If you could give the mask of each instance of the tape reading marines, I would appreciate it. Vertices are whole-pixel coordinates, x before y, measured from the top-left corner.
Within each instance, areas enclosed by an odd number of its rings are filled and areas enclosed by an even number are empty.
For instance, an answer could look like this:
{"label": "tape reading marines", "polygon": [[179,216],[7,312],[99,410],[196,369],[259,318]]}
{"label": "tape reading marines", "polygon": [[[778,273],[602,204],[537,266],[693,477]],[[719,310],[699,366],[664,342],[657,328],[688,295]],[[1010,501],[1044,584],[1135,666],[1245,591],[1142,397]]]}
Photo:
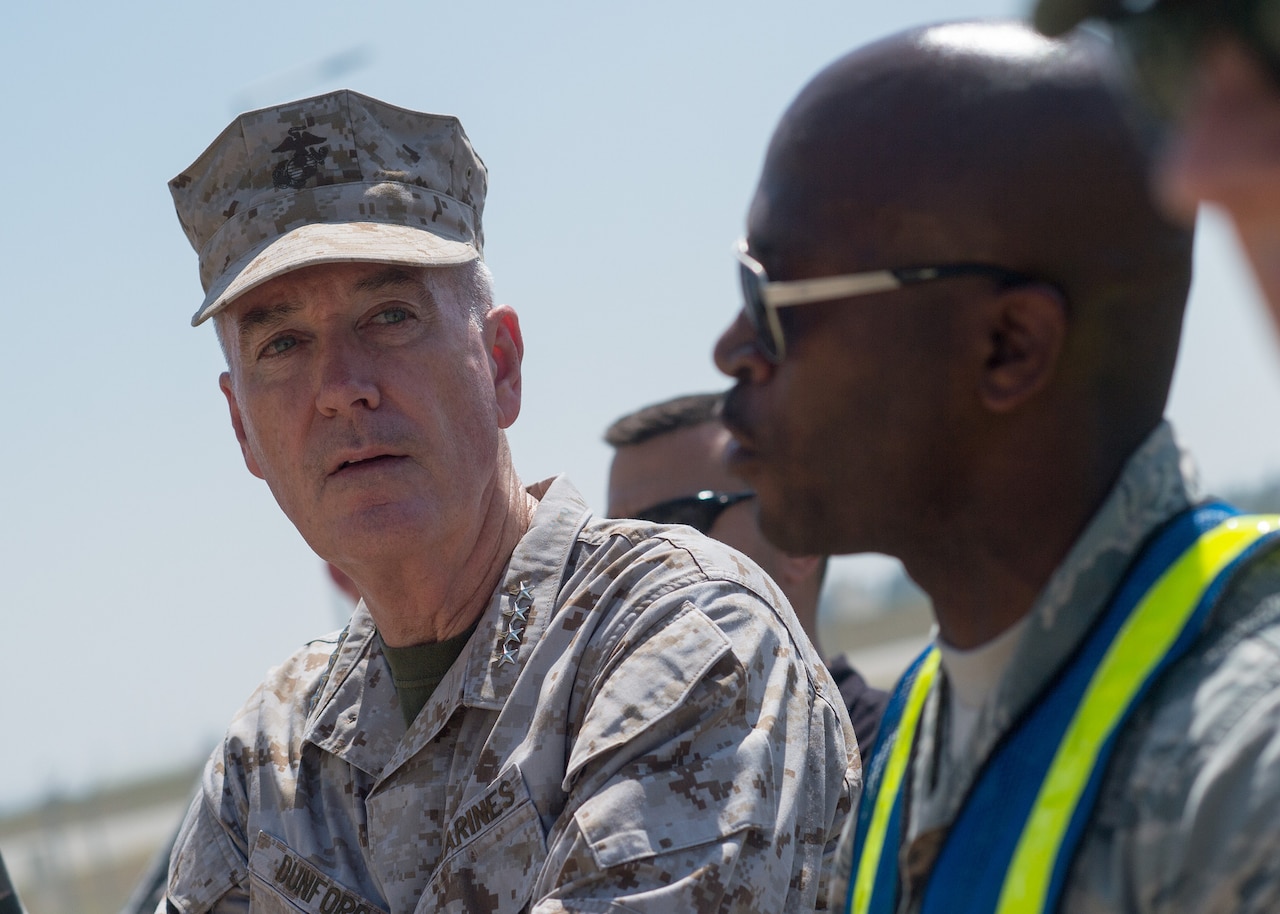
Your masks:
{"label": "tape reading marines", "polygon": [[464,840],[471,837],[514,805],[515,795],[512,779],[504,778],[481,798],[456,817],[447,829],[444,849],[446,853],[454,849]]}

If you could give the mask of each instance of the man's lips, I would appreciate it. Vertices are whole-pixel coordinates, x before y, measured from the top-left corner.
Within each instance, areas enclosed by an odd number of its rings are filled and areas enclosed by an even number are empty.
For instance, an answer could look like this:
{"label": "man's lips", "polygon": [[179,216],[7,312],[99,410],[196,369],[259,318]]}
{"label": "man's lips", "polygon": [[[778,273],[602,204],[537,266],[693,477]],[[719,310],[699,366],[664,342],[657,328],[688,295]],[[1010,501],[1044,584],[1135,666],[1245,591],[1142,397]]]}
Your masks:
{"label": "man's lips", "polygon": [[752,451],[752,437],[742,416],[740,402],[736,388],[728,393],[722,403],[720,417],[723,424],[734,438],[735,451]]}
{"label": "man's lips", "polygon": [[755,463],[757,456],[753,450],[736,437],[726,444],[723,454],[725,466],[734,475],[745,478],[749,471],[751,464]]}
{"label": "man's lips", "polygon": [[754,486],[760,459],[755,439],[745,418],[744,395],[740,387],[735,387],[728,392],[722,402],[720,418],[723,424],[732,435],[723,452],[723,461],[729,472],[745,481],[750,481]]}
{"label": "man's lips", "polygon": [[381,450],[367,450],[356,453],[343,455],[332,468],[329,475],[332,476],[353,470],[377,467],[403,459],[403,455]]}

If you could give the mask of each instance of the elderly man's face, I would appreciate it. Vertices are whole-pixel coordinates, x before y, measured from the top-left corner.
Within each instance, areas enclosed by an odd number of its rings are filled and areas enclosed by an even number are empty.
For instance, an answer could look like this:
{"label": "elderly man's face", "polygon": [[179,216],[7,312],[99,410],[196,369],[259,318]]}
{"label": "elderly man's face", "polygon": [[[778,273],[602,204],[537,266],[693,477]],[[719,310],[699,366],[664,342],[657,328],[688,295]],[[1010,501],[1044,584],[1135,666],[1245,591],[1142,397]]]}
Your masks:
{"label": "elderly man's face", "polygon": [[1231,215],[1245,249],[1254,266],[1277,323],[1280,328],[1280,89],[1241,43],[1227,36],[1213,41],[1201,59],[1189,105],[1172,138],[1158,174],[1158,191],[1168,210],[1188,218],[1199,201],[1219,205]]}
{"label": "elderly man's face", "polygon": [[509,309],[492,309],[480,325],[455,298],[454,284],[431,272],[363,263],[312,266],[285,274],[245,294],[230,305],[220,325],[228,347],[230,370],[221,380],[248,468],[267,482],[280,505],[317,553],[339,564],[398,549],[430,550],[432,543],[473,534],[495,482],[502,429],[514,421],[519,405],[519,329]]}

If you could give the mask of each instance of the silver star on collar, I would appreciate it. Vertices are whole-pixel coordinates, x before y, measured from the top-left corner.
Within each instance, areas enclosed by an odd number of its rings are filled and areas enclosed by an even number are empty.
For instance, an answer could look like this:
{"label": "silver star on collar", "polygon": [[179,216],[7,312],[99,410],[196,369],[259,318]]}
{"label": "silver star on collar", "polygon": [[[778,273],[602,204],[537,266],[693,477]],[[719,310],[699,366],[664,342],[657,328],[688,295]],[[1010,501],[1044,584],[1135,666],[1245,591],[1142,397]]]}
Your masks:
{"label": "silver star on collar", "polygon": [[521,580],[518,589],[514,588],[508,591],[514,598],[512,604],[503,609],[503,614],[517,619],[522,623],[526,622],[528,610],[533,606],[534,598],[527,581]]}
{"label": "silver star on collar", "polygon": [[515,664],[526,628],[528,611],[533,606],[534,598],[528,581],[520,580],[518,587],[509,588],[508,593],[515,599],[502,612],[508,619],[507,627],[498,657],[499,665]]}

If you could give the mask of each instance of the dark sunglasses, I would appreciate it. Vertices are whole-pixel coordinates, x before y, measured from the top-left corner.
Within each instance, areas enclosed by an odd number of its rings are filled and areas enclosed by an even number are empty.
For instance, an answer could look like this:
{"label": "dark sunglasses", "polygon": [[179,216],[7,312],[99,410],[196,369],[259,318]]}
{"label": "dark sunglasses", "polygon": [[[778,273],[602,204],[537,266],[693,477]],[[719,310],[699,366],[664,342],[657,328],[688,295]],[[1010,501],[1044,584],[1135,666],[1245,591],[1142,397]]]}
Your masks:
{"label": "dark sunglasses", "polygon": [[681,524],[690,526],[705,534],[709,533],[719,516],[730,507],[754,496],[755,492],[745,491],[729,493],[710,490],[703,490],[693,495],[679,497],[658,503],[635,513],[635,518],[665,525]]}
{"label": "dark sunglasses", "polygon": [[1207,42],[1216,36],[1229,35],[1250,51],[1276,85],[1280,87],[1280,0],[1166,0],[1154,4],[1143,12],[1119,16],[1109,21],[1117,45],[1135,75],[1138,86],[1160,114],[1172,118],[1183,111],[1189,98],[1197,64]]}
{"label": "dark sunglasses", "polygon": [[905,286],[967,275],[990,276],[1009,286],[1024,284],[1034,281],[1031,277],[994,265],[978,263],[961,263],[920,267],[889,269],[792,281],[770,281],[762,265],[748,254],[745,241],[740,241],[737,250],[745,312],[756,333],[756,346],[770,362],[779,363],[786,357],[785,340],[778,314],[780,308],[854,297],[899,289]]}

